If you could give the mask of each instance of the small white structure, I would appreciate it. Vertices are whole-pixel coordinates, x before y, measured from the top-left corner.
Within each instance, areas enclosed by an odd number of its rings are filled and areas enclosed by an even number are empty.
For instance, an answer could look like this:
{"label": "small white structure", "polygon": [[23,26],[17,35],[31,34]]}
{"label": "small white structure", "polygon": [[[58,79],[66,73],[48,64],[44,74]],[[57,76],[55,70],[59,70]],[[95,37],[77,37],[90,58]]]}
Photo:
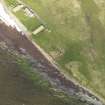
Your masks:
{"label": "small white structure", "polygon": [[26,8],[25,7],[24,12],[25,12],[27,16],[32,17],[34,17],[34,13],[31,12],[30,9]]}
{"label": "small white structure", "polygon": [[34,31],[33,32],[34,35],[38,34],[38,33],[43,31],[45,28],[42,24],[40,27],[39,27]]}
{"label": "small white structure", "polygon": [[17,12],[18,11],[24,7],[25,6],[21,4],[17,6],[13,9],[13,12]]}

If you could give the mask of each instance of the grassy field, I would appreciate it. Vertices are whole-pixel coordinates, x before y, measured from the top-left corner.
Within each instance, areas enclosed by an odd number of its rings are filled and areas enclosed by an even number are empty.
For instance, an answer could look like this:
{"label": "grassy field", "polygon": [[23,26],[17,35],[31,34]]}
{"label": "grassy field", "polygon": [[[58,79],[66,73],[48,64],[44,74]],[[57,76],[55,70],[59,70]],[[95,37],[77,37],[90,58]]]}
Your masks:
{"label": "grassy field", "polygon": [[[32,35],[33,40],[34,40],[48,53],[52,56],[52,57],[63,70],[63,72],[67,73],[69,76],[74,78],[80,82],[83,85],[89,88],[103,98],[105,98],[105,89],[104,91],[105,83],[105,76],[104,78],[105,72],[105,11],[104,13],[105,7],[105,1],[103,0],[99,1],[99,0],[51,0],[44,0],[46,1],[40,0],[20,0],[22,1],[31,7],[46,23],[47,28],[52,31],[50,32],[45,31],[40,33],[36,36]],[[28,22],[26,22],[23,18],[23,24],[26,24],[26,27],[28,27]],[[21,21],[21,15],[16,15]],[[8,2],[11,4],[10,0],[5,0]],[[33,24],[32,22],[32,26],[33,28]]]}

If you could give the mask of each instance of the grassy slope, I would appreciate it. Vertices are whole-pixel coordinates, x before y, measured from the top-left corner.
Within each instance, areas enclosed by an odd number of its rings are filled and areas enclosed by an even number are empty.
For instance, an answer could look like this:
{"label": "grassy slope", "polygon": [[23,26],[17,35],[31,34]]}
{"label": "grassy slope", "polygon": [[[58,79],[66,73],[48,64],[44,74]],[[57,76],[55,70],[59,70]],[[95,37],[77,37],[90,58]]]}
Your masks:
{"label": "grassy slope", "polygon": [[82,84],[90,88],[95,92],[99,94],[101,97],[105,98],[105,93],[104,89],[105,85],[105,77],[104,79],[105,71],[105,57],[104,53],[105,51],[104,47],[105,43],[104,38],[105,40],[105,31],[104,9],[105,1],[103,0],[103,1],[102,5],[98,0],[49,0],[42,1],[44,0],[21,0],[23,1],[32,7],[32,9],[36,11],[42,18],[42,19],[46,22],[47,26],[51,31],[50,33],[46,32],[47,31],[41,33],[37,36],[33,36],[33,39],[53,57],[57,62],[64,70],[64,72],[68,73],[69,75],[74,77],[76,79]]}

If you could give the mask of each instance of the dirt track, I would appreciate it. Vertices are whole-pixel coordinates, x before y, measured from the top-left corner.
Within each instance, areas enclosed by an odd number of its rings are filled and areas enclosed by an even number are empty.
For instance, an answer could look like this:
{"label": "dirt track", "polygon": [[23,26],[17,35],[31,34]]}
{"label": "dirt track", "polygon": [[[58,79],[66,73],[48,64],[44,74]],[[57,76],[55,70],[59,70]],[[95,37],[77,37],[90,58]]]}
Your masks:
{"label": "dirt track", "polygon": [[[49,78],[50,78],[56,83],[57,87],[58,85],[63,88],[66,92],[71,92],[71,90],[73,94],[75,94],[79,92],[84,93],[82,94],[86,94],[91,97],[92,96],[94,96],[86,90],[72,82],[72,81],[66,79],[63,74],[62,74],[47,60],[42,54],[32,43],[26,36],[21,33],[10,27],[7,27],[5,24],[1,23],[0,24],[0,39],[1,41],[5,41],[8,45],[9,46],[14,48],[20,52],[23,53],[27,52],[30,55],[42,65],[41,67],[40,65],[40,67],[42,71],[43,72],[47,74]],[[93,105],[95,105],[94,103]]]}

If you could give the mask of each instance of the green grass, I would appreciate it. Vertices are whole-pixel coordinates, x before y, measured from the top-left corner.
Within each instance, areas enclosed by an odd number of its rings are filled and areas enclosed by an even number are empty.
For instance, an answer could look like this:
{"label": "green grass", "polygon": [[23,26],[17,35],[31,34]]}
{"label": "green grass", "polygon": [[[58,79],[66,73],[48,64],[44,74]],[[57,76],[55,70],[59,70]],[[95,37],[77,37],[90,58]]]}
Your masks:
{"label": "green grass", "polygon": [[[36,36],[33,35],[32,37],[45,51],[51,55],[52,51],[53,52],[58,53],[62,51],[63,50],[62,54],[56,58],[54,54],[52,56],[57,63],[63,70],[63,72],[67,73],[69,76],[74,78],[83,85],[89,88],[103,98],[105,98],[105,89],[104,91],[105,83],[105,77],[104,79],[105,71],[105,27],[104,10],[105,4],[101,4],[97,3],[96,5],[95,1],[100,2],[97,0],[77,0],[79,1],[73,0],[45,0],[46,1],[40,0],[21,0],[25,3],[29,5],[32,9],[38,13],[41,18],[45,21],[47,26],[51,31],[50,33],[46,31],[40,33]],[[73,62],[79,62],[80,64],[77,68],[77,65],[72,65],[73,70],[65,65]],[[18,17],[21,18],[21,16]]]}
{"label": "green grass", "polygon": [[37,28],[38,28],[39,25],[40,27],[40,22],[38,22],[38,20],[34,17],[31,18],[25,15],[25,12],[22,10],[19,11],[15,13],[14,13],[16,17],[18,17],[23,24],[25,25],[28,30],[32,32],[33,31]]}
{"label": "green grass", "polygon": [[6,2],[8,6],[13,8],[17,6],[19,3],[15,0],[6,0]]}
{"label": "green grass", "polygon": [[25,25],[27,29],[31,32],[33,31],[41,25],[41,23],[36,19],[38,18],[32,17],[27,16],[25,12],[24,13],[24,9],[22,9],[16,12],[13,12],[13,10],[16,6],[20,5],[18,4],[20,3],[15,0],[6,0],[6,4],[7,4],[9,8],[16,17],[20,19],[19,20],[24,24],[22,25]]}

